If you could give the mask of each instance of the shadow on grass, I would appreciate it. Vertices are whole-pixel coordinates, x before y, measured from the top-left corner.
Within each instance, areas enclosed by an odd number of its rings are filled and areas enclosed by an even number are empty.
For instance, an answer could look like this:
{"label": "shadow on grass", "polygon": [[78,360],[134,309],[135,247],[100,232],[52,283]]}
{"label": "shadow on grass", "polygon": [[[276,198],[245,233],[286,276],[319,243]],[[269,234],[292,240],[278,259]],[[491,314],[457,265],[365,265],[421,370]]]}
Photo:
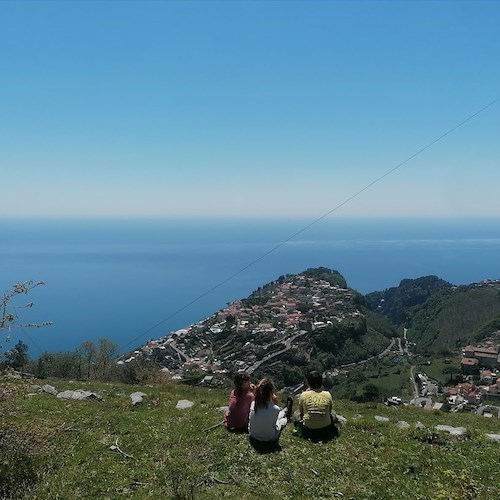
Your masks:
{"label": "shadow on grass", "polygon": [[282,451],[282,448],[278,440],[274,441],[259,441],[255,439],[250,436],[249,438],[249,442],[251,446],[257,453],[262,454],[268,454]]}

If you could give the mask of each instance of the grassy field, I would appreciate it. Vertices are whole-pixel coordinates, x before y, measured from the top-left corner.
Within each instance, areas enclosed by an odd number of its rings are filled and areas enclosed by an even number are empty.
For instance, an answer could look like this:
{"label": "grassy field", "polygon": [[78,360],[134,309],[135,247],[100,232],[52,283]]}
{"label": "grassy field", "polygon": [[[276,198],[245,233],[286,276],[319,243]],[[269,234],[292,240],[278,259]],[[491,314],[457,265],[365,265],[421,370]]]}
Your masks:
{"label": "grassy field", "polygon": [[[72,401],[62,400],[36,389],[36,382],[2,378],[1,383],[0,411],[2,430],[0,442],[0,484],[7,496],[29,499],[113,499],[122,498],[221,499],[293,498],[396,499],[499,499],[500,489],[495,468],[500,460],[500,443],[486,440],[483,433],[499,433],[499,421],[468,414],[446,414],[407,407],[391,408],[380,405],[361,405],[345,401],[336,401],[336,410],[349,420],[337,441],[325,444],[314,444],[292,435],[292,426],[286,427],[281,438],[282,452],[260,455],[249,446],[247,436],[230,434],[222,427],[206,430],[223,419],[218,407],[227,404],[227,391],[177,385],[145,386],[60,381],[49,382],[59,390],[83,388],[100,394],[104,400]],[[430,429],[438,423],[466,427],[467,434],[459,439]],[[136,406],[131,405],[129,394],[135,391],[147,393],[144,402]],[[178,399],[189,399],[195,403],[192,408],[181,410],[175,408]],[[400,430],[395,425],[399,419],[410,423],[409,430]],[[389,422],[377,422],[374,415],[388,416]],[[425,424],[425,430],[415,430],[417,420]]]}
{"label": "grassy field", "polygon": [[416,364],[416,373],[424,372],[431,378],[443,384],[449,383],[450,379],[450,374],[444,374],[442,369],[452,367],[456,368],[454,376],[461,373],[459,364],[460,360],[454,357],[447,363],[443,358],[435,357],[433,358],[426,358],[420,359],[418,364]]}

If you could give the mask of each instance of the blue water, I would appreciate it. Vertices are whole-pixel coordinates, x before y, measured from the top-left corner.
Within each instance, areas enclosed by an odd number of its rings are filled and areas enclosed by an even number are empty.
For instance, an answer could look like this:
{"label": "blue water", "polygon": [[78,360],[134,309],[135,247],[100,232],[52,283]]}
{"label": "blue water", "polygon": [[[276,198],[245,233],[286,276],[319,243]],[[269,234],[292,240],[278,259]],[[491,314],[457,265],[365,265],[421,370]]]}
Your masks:
{"label": "blue water", "polygon": [[[107,337],[126,350],[199,320],[283,274],[300,272],[310,267],[322,266],[336,269],[344,275],[350,286],[364,293],[397,285],[401,279],[434,274],[455,284],[462,284],[500,276],[500,220],[365,220],[332,218],[319,222],[284,244],[286,240],[308,225],[312,220],[16,220],[0,219],[0,292],[4,292],[15,282],[29,279],[46,281],[46,285],[33,291],[29,298],[36,303],[36,308],[18,311],[24,321],[55,321],[51,327],[17,330],[11,335],[13,343],[20,338],[29,345],[31,355],[35,357],[44,351],[73,350],[83,341]],[[267,255],[269,251],[281,244],[279,248]],[[240,271],[257,259],[247,270]],[[234,278],[217,286],[235,274]]]}

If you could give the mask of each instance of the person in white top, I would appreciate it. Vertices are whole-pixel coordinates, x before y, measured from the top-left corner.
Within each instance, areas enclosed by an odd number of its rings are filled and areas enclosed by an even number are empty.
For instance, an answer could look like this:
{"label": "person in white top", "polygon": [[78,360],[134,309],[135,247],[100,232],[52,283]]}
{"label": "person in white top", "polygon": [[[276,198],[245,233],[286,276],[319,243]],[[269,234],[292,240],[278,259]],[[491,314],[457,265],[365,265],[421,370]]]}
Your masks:
{"label": "person in white top", "polygon": [[277,399],[274,393],[274,385],[269,379],[265,378],[260,381],[255,390],[255,399],[251,404],[249,418],[249,427],[248,427],[251,445],[262,443],[273,443],[277,448],[279,438],[282,430],[286,425],[288,420],[287,416],[291,415],[292,408],[291,407],[292,401],[290,397],[287,402],[287,406],[283,409],[276,405]]}

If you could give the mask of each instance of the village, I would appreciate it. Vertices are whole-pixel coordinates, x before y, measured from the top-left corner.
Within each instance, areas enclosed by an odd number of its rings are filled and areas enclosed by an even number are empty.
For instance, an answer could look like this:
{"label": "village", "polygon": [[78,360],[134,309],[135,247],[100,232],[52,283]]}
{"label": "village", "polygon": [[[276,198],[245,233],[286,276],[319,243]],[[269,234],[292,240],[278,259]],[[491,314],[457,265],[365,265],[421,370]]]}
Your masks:
{"label": "village", "polygon": [[207,372],[208,376],[221,375],[238,370],[253,372],[264,362],[268,362],[291,348],[295,340],[309,332],[323,328],[336,322],[347,320],[359,321],[363,316],[353,301],[353,291],[326,280],[296,274],[288,279],[282,279],[255,292],[247,299],[234,301],[210,317],[158,339],[152,339],[122,362],[127,363],[139,357],[152,358],[160,361],[177,378],[194,369]]}
{"label": "village", "polygon": [[[183,380],[192,373],[203,374],[200,384],[212,386],[226,384],[230,374],[240,370],[253,374],[263,363],[267,367],[280,363],[280,356],[293,347],[299,338],[338,322],[362,320],[363,316],[353,299],[355,292],[343,286],[326,280],[300,274],[279,280],[256,291],[249,298],[235,301],[209,317],[157,339],[152,339],[118,363],[124,364],[139,359],[157,360],[173,380]],[[397,394],[385,401],[389,405],[409,404],[430,410],[447,408],[451,412],[472,411],[487,417],[500,415],[500,358],[500,332],[495,332],[480,345],[469,345],[463,349],[460,364],[455,372],[463,381],[444,386],[422,372],[413,375],[414,397],[406,402]],[[327,373],[333,376],[345,373],[376,358],[405,355],[410,359],[418,357],[410,351],[411,344],[407,341],[405,329],[404,336],[387,339],[388,345],[377,355],[364,360],[339,367]],[[294,391],[301,388],[300,384],[295,388],[287,388]]]}

